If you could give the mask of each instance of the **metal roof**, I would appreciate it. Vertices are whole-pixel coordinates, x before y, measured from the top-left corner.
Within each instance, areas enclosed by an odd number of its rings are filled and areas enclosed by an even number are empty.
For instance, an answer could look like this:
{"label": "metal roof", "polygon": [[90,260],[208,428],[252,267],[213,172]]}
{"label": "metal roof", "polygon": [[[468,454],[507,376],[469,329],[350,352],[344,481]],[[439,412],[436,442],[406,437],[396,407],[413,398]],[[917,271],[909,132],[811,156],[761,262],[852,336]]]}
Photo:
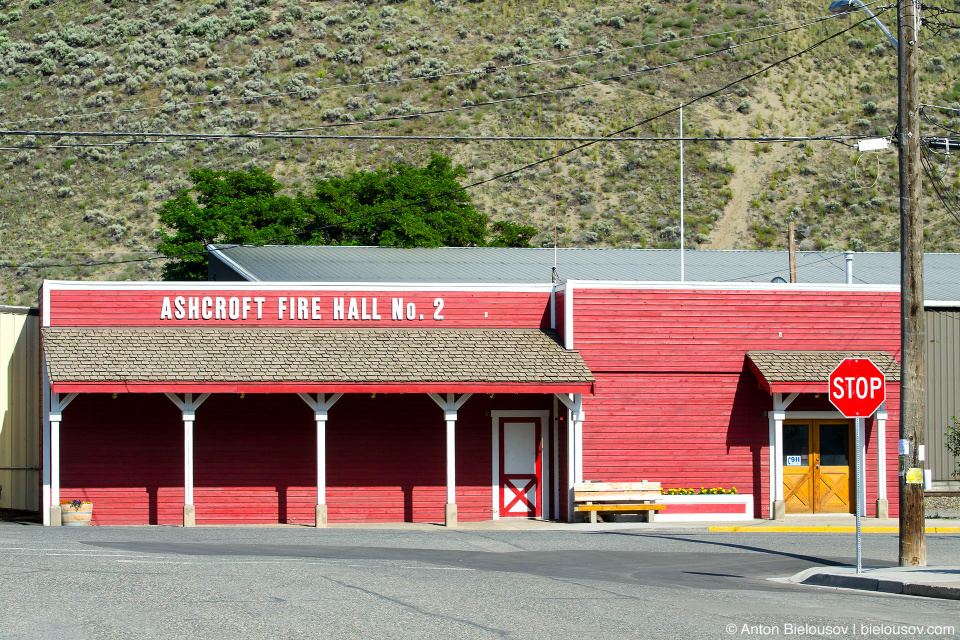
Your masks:
{"label": "metal roof", "polygon": [[[550,283],[555,252],[553,248],[411,248],[335,246],[248,246],[210,245],[211,279],[276,282],[455,283]],[[562,248],[555,251],[558,275],[561,280],[651,281],[680,282],[679,250]],[[784,251],[692,250],[684,252],[686,282],[769,282],[778,276],[789,282],[788,252]],[[960,254],[930,253],[925,254],[925,301],[960,301]],[[845,284],[845,253],[801,251],[797,253],[797,274],[799,283],[822,284]],[[854,284],[899,285],[900,254],[896,252],[854,253],[853,278]]]}

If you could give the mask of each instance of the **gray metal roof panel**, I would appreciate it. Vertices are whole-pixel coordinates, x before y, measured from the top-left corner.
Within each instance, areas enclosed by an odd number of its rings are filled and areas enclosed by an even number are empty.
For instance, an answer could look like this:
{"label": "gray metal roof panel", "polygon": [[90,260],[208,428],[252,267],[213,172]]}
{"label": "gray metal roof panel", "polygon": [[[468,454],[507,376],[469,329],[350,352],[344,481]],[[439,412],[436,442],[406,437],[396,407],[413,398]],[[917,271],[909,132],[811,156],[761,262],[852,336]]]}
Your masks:
{"label": "gray metal roof panel", "polygon": [[[255,247],[211,245],[212,254],[223,258],[247,278],[258,281],[317,282],[505,283],[522,284],[550,282],[555,253],[553,248],[419,248],[312,246],[275,246]],[[555,251],[558,274],[561,280],[679,281],[680,259],[679,250],[562,248]],[[684,252],[686,282],[769,282],[777,276],[789,280],[788,255],[786,251],[694,250]],[[960,254],[930,253],[925,255],[925,300],[960,301]],[[845,258],[843,252],[797,252],[798,281],[802,283],[841,284],[845,282]],[[895,252],[855,253],[853,265],[854,284],[899,285],[900,255]]]}

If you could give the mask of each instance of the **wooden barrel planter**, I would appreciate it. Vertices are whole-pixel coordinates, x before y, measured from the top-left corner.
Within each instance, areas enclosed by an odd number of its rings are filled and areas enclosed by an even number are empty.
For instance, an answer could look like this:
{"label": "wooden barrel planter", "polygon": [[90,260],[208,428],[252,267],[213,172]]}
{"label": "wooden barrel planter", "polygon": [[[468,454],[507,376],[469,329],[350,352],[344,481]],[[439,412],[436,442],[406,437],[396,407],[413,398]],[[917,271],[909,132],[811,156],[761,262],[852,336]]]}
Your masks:
{"label": "wooden barrel planter", "polygon": [[90,526],[92,517],[92,510],[93,506],[92,502],[85,502],[77,500],[60,500],[61,512],[61,521],[63,526]]}

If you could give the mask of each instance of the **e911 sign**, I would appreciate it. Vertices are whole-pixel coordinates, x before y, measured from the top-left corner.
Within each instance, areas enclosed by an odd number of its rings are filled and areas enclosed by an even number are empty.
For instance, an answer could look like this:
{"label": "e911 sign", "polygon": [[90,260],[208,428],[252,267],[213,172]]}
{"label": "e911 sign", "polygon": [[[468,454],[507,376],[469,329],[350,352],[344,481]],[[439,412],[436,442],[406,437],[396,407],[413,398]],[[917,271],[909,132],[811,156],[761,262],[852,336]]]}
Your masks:
{"label": "e911 sign", "polygon": [[829,400],[840,412],[843,416],[850,418],[867,417],[873,414],[885,400],[885,375],[869,358],[845,358],[832,372],[829,377]]}

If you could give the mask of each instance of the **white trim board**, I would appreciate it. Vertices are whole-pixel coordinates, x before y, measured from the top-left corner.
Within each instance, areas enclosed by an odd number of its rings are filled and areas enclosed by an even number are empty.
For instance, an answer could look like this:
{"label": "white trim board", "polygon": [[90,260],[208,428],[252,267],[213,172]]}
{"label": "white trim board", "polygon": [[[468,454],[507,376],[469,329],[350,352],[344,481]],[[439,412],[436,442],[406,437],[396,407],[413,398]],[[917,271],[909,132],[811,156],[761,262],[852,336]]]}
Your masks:
{"label": "white trim board", "polygon": [[260,281],[238,264],[231,258],[230,258],[219,249],[213,249],[209,246],[206,247],[209,254],[216,255],[219,260],[227,265],[240,275],[250,282],[257,282]]}
{"label": "white trim board", "polygon": [[861,292],[900,292],[899,285],[850,285],[844,284],[784,283],[726,282],[675,282],[653,281],[610,281],[588,280],[569,280],[565,283],[580,289],[635,289],[684,290],[751,290],[789,293],[799,291],[838,291]]}

